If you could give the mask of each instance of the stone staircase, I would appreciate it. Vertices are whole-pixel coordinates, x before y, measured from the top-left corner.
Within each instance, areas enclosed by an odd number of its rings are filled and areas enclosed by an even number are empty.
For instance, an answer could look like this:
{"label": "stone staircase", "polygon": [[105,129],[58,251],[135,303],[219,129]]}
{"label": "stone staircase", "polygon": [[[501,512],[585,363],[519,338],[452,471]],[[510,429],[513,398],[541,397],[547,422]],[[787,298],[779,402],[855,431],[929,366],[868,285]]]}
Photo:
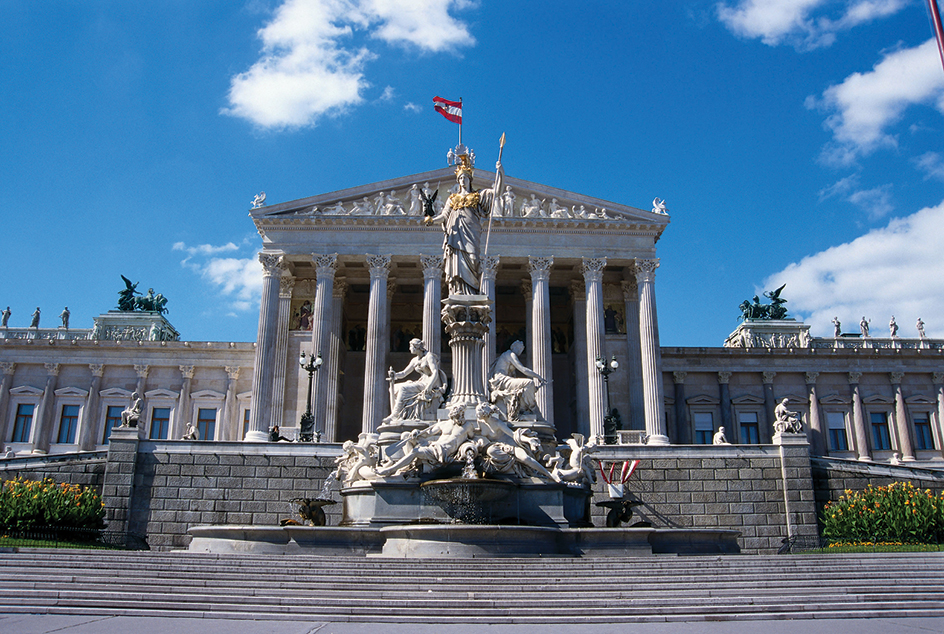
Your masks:
{"label": "stone staircase", "polygon": [[657,557],[634,558],[460,559],[415,560],[348,557],[213,555],[177,552],[26,550],[0,553],[0,613],[19,613],[292,620],[506,624],[521,623],[615,623],[713,620],[944,617],[944,553],[919,554]]}

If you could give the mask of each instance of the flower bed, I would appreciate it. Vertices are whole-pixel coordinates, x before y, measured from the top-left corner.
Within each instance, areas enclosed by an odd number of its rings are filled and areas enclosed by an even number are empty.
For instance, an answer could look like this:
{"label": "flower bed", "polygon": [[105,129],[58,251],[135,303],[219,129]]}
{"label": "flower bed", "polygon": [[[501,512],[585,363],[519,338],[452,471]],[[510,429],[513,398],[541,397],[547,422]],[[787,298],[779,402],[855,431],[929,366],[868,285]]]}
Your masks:
{"label": "flower bed", "polygon": [[916,488],[909,482],[899,482],[883,487],[868,486],[865,490],[857,492],[849,490],[835,502],[827,504],[823,512],[823,536],[833,543],[870,543],[936,544],[944,542],[944,494],[937,496],[930,491]]}
{"label": "flower bed", "polygon": [[0,486],[0,526],[19,531],[26,531],[41,527],[46,528],[99,529],[104,527],[104,504],[96,492],[90,488],[67,484],[57,484],[51,478],[40,481],[34,481],[18,478],[13,480],[5,481]]}

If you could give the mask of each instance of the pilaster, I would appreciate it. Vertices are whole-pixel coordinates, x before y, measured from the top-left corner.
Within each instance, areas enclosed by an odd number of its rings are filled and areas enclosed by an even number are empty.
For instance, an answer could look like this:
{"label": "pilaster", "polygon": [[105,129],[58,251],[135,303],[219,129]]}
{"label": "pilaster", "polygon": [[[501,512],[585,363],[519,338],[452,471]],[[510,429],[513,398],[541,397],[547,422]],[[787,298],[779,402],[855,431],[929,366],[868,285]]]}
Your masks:
{"label": "pilaster", "polygon": [[895,416],[896,428],[898,439],[898,447],[902,455],[902,460],[907,461],[914,461],[915,459],[913,444],[911,437],[910,428],[907,417],[901,383],[904,375],[904,372],[891,372],[889,375],[890,381],[895,394]]}
{"label": "pilaster", "polygon": [[82,419],[79,426],[79,440],[78,445],[80,451],[91,451],[95,449],[97,442],[98,422],[102,419],[99,415],[99,410],[101,383],[104,371],[104,364],[89,364],[92,377]]}
{"label": "pilaster", "polygon": [[822,422],[822,416],[820,410],[818,393],[816,383],[819,372],[810,371],[805,373],[810,409],[810,430],[812,455],[825,456],[828,452],[826,445],[824,432]]}
{"label": "pilaster", "polygon": [[37,429],[33,446],[33,453],[42,454],[48,453],[55,424],[54,399],[57,380],[61,365],[52,363],[44,363],[47,374],[47,378],[43,394],[37,414]]}
{"label": "pilaster", "polygon": [[861,461],[870,461],[871,459],[864,415],[864,411],[859,386],[859,382],[861,378],[861,372],[848,372],[848,380],[852,394],[853,414],[853,425],[857,457]]}

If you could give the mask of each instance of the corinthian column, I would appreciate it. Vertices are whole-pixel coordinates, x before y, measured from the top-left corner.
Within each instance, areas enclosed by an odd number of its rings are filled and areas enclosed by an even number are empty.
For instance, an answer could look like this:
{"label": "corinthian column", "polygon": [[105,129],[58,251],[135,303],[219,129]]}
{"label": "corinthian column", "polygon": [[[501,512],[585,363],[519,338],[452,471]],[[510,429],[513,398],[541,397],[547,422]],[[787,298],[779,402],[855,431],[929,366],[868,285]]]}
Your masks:
{"label": "corinthian column", "polygon": [[485,338],[483,356],[483,383],[487,389],[489,373],[496,358],[496,325],[495,300],[495,280],[500,257],[487,255],[482,257],[481,268],[480,293],[488,297],[491,304],[491,318]]}
{"label": "corinthian column", "polygon": [[585,361],[587,368],[588,401],[590,405],[590,438],[603,439],[603,418],[606,414],[606,394],[602,376],[597,368],[597,359],[602,359],[607,355],[603,347],[603,270],[606,266],[606,258],[584,258],[581,268],[587,295],[587,357]]}
{"label": "corinthian column", "polygon": [[16,365],[14,362],[0,362],[0,369],[3,373],[3,378],[0,384],[0,440],[12,437],[12,429],[8,429],[8,422],[11,418],[8,414],[10,395],[10,391],[15,373]]}
{"label": "corinthian column", "polygon": [[441,316],[443,263],[444,259],[442,255],[421,255],[420,258],[423,269],[424,283],[424,298],[423,313],[422,336],[428,350],[441,357]]}
{"label": "corinthian column", "polygon": [[636,279],[639,291],[640,315],[640,341],[646,429],[648,436],[648,444],[669,444],[666,430],[660,348],[654,285],[655,271],[659,264],[658,259],[640,259],[635,262]]}
{"label": "corinthian column", "polygon": [[902,460],[907,461],[914,461],[915,457],[910,432],[901,385],[904,374],[903,372],[891,372],[889,376],[895,395],[896,408],[895,413],[896,428],[898,437],[898,447],[902,455]]}
{"label": "corinthian column", "polygon": [[[334,279],[337,268],[338,254],[321,255],[313,254],[312,258],[316,269],[316,287],[311,344],[311,355],[321,354],[323,359],[330,354],[330,338],[332,322],[333,296]],[[324,431],[326,424],[329,372],[319,370],[314,374],[312,399],[313,409],[314,431],[320,432]]]}
{"label": "corinthian column", "polygon": [[349,286],[345,279],[335,279],[333,297],[332,322],[330,341],[330,351],[325,370],[328,376],[328,389],[326,421],[324,431],[324,442],[336,442],[340,407],[340,395],[341,385],[340,378],[343,337],[341,330],[343,305]]}
{"label": "corinthian column", "polygon": [[276,344],[276,350],[274,356],[274,366],[271,426],[283,426],[286,375],[288,364],[287,354],[291,311],[291,301],[295,284],[296,278],[285,274],[280,278]]}
{"label": "corinthian column", "polygon": [[391,255],[367,255],[370,279],[367,336],[362,423],[362,432],[375,432],[382,421],[385,403],[388,398],[387,392],[384,388],[386,353],[389,348],[389,341],[384,340],[385,325],[388,320],[387,310],[387,282],[390,270]]}
{"label": "corinthian column", "polygon": [[819,456],[825,456],[828,452],[825,441],[822,424],[822,418],[820,410],[818,393],[816,383],[819,373],[814,371],[807,371],[805,375],[808,393],[810,408],[810,423],[811,449],[812,455]]}
{"label": "corinthian column", "polygon": [[285,268],[282,257],[274,254],[258,254],[263,267],[263,283],[251,395],[249,430],[244,439],[248,442],[263,442],[268,440],[268,429],[271,418],[272,391],[278,320],[278,295],[281,275]]}
{"label": "corinthian column", "polygon": [[536,398],[540,412],[545,420],[550,426],[554,427],[552,370],[549,290],[549,278],[553,261],[553,257],[530,257],[529,262],[532,284],[532,338],[531,343],[532,369],[546,380],[546,384],[537,391]]}
{"label": "corinthian column", "polygon": [[177,414],[175,418],[173,427],[170,431],[169,439],[178,439],[183,437],[185,429],[191,421],[191,400],[190,400],[192,381],[196,367],[192,365],[184,366],[178,366],[182,376],[182,384],[178,400]]}
{"label": "corinthian column", "polygon": [[98,413],[100,398],[101,382],[104,370],[104,364],[89,364],[92,377],[82,421],[80,425],[79,446],[79,451],[90,451],[95,449],[99,435],[97,424],[100,419]]}

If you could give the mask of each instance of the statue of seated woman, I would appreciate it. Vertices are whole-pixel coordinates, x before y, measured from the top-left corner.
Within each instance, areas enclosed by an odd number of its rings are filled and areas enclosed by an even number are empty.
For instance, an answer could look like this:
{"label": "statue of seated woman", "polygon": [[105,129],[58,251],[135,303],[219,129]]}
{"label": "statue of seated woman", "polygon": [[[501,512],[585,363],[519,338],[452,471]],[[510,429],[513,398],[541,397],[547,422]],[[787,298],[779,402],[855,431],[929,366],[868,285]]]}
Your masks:
{"label": "statue of seated woman", "polygon": [[[382,420],[384,424],[400,420],[432,420],[435,412],[442,402],[442,396],[445,390],[446,375],[440,368],[439,358],[436,354],[429,352],[422,340],[414,338],[410,342],[410,351],[415,355],[401,373],[390,368],[387,379],[390,384],[391,414]],[[418,380],[402,380],[415,372],[421,376]]]}
{"label": "statue of seated woman", "polygon": [[[537,407],[536,394],[537,388],[546,384],[545,380],[537,373],[523,365],[518,357],[524,351],[524,344],[520,341],[515,341],[508,350],[498,357],[494,365],[489,379],[490,401],[500,406],[503,415],[509,420],[518,421],[521,413],[531,412],[541,416]],[[525,378],[515,376],[516,372],[522,374]]]}

